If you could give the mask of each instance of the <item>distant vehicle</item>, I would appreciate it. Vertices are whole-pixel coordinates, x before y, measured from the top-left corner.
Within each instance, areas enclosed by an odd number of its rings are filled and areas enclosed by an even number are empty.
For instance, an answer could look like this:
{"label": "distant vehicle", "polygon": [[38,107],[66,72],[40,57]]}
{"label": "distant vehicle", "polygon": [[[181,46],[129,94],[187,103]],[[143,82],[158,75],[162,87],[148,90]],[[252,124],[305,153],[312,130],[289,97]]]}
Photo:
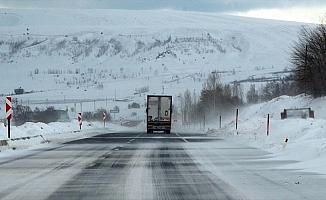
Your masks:
{"label": "distant vehicle", "polygon": [[152,133],[155,131],[163,131],[165,132],[163,133],[170,134],[171,130],[172,108],[172,96],[156,95],[148,95],[147,98],[147,107],[146,111],[147,119],[147,133]]}
{"label": "distant vehicle", "polygon": [[24,89],[20,87],[20,88],[15,89],[14,91],[16,95],[24,94]]}

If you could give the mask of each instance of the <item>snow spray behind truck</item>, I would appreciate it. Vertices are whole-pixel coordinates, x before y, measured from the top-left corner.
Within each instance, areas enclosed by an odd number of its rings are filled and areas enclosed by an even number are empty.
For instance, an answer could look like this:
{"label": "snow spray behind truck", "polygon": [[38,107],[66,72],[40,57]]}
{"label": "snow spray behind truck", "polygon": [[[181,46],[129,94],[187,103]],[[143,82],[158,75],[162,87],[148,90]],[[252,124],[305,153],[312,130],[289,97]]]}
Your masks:
{"label": "snow spray behind truck", "polygon": [[172,96],[156,95],[148,95],[147,98],[147,107],[146,111],[147,117],[147,133],[152,133],[155,131],[162,131],[165,133],[170,134],[171,130],[172,108]]}

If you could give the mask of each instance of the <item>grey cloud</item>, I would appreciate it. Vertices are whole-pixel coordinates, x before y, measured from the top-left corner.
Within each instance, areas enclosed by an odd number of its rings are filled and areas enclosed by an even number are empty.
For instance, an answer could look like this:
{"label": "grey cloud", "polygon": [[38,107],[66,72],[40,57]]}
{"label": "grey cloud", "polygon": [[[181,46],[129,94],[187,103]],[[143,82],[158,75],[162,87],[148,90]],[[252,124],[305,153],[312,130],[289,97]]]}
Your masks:
{"label": "grey cloud", "polygon": [[122,9],[172,9],[181,10],[198,11],[221,12],[246,11],[247,10],[262,8],[276,8],[285,7],[304,6],[313,5],[317,6],[326,4],[325,0],[0,0],[0,6],[16,8],[29,8],[33,7],[38,8],[79,8]]}

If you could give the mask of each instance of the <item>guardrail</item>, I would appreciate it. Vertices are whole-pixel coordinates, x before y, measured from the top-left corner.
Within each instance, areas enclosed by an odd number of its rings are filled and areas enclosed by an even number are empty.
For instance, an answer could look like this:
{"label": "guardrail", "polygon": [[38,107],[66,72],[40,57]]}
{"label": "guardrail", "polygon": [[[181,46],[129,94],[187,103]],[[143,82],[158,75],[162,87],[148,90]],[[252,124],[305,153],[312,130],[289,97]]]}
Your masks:
{"label": "guardrail", "polygon": [[112,102],[117,101],[124,102],[128,102],[132,101],[133,97],[128,97],[126,98],[121,99],[107,98],[103,98],[85,99],[53,99],[35,100],[37,99],[29,100],[25,100],[27,99],[22,100],[22,99],[17,102],[21,104],[22,105],[34,105],[41,104],[45,105],[62,104],[84,103],[101,102]]}

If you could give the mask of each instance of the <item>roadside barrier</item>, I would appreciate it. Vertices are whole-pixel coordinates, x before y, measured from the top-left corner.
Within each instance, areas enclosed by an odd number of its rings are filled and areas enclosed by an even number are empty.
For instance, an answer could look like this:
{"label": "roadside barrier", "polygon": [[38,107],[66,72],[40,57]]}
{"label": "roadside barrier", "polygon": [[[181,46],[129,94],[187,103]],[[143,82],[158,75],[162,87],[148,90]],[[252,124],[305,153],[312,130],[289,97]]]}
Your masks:
{"label": "roadside barrier", "polygon": [[34,136],[30,136],[15,138],[10,139],[6,140],[7,145],[5,146],[13,147],[13,148],[25,146],[30,146],[35,144],[39,144],[48,143],[49,141],[44,138],[43,135],[36,135]]}

